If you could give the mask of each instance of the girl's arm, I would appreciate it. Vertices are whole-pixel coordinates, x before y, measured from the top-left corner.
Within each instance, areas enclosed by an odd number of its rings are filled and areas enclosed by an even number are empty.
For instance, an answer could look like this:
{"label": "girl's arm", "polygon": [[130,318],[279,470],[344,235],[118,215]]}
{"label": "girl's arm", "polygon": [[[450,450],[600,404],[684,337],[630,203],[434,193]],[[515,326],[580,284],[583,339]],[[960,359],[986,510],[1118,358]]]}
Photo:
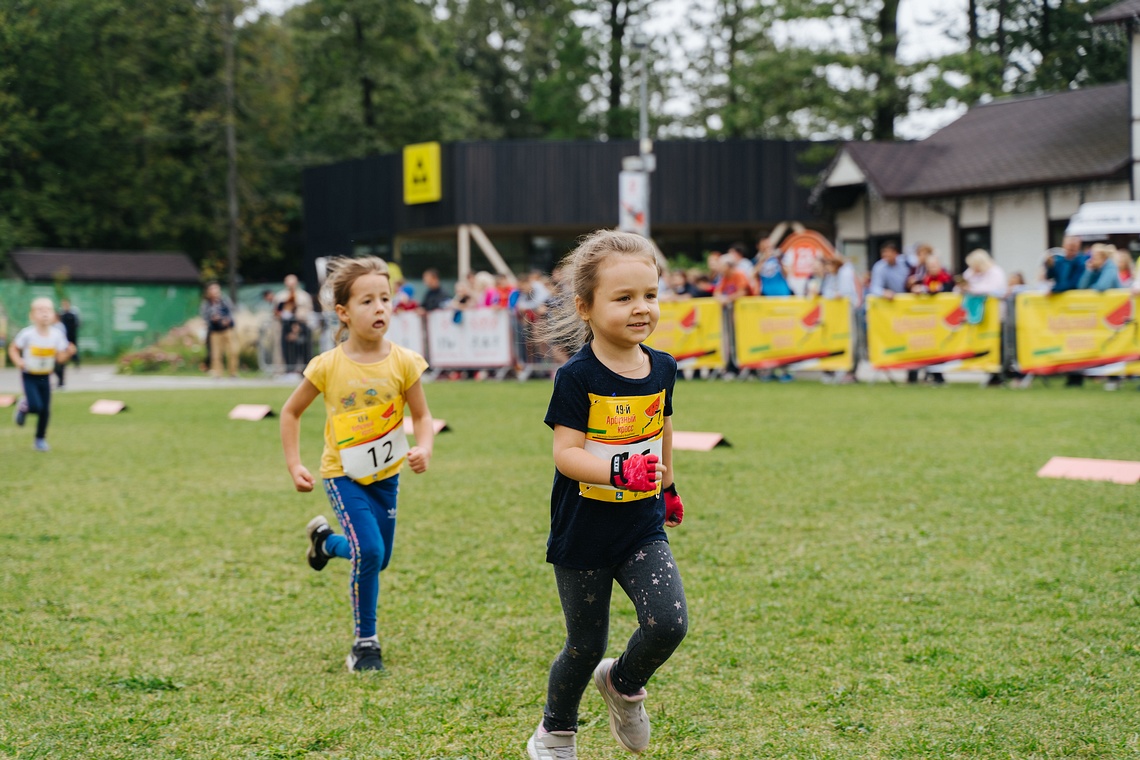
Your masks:
{"label": "girl's arm", "polygon": [[18,369],[22,371],[24,367],[23,362],[22,352],[16,345],[15,341],[13,341],[7,346],[8,355],[13,365]]}
{"label": "girl's arm", "polygon": [[[566,477],[582,482],[610,485],[611,463],[585,451],[585,433],[565,426],[555,425],[553,451],[556,468]],[[658,479],[663,477],[667,467],[659,461],[655,467]]]}
{"label": "girl's arm", "polygon": [[286,402],[282,409],[280,427],[282,443],[287,467],[293,480],[296,491],[309,492],[313,490],[315,479],[301,461],[299,437],[301,415],[316,398],[320,392],[307,378],[302,380]]}
{"label": "girl's arm", "polygon": [[420,474],[426,471],[430,463],[434,444],[434,432],[433,419],[428,406],[421,381],[417,380],[415,384],[409,388],[404,397],[411,412],[416,445],[409,450],[407,457],[408,464],[415,473]]}
{"label": "girl's arm", "polygon": [[662,459],[667,469],[663,477],[663,497],[665,501],[666,511],[665,527],[670,528],[676,527],[681,524],[684,514],[684,505],[675,488],[675,476],[672,465],[673,441],[673,427],[671,417],[665,417],[662,438]]}

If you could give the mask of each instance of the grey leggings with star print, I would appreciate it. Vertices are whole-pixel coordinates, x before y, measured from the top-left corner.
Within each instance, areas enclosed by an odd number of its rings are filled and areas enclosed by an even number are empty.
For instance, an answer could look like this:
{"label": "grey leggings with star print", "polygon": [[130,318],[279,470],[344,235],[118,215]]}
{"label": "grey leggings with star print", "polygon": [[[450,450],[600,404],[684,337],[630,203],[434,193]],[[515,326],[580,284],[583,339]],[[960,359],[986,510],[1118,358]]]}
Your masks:
{"label": "grey leggings with star print", "polygon": [[671,655],[686,635],[688,623],[687,607],[681,578],[668,543],[661,541],[645,545],[618,566],[595,570],[576,570],[558,566],[554,569],[567,629],[566,643],[551,666],[543,724],[548,731],[577,730],[578,707],[583,693],[591,681],[594,669],[605,655],[608,639],[610,600],[615,580],[634,604],[639,624],[611,671],[614,687],[624,694],[635,694],[646,685],[654,673]]}

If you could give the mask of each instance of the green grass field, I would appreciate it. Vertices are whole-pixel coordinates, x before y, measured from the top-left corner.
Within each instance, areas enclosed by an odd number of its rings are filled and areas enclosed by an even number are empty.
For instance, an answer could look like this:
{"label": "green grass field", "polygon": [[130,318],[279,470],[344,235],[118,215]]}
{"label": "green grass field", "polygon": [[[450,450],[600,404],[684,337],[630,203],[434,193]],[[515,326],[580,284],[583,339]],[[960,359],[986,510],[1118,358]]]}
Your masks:
{"label": "green grass field", "polygon": [[[317,512],[332,516],[322,493],[295,494],[280,455],[276,420],[233,423],[225,414],[235,403],[283,403],[288,389],[123,393],[130,410],[115,418],[89,415],[92,393],[56,394],[49,455],[33,453],[31,429],[0,424],[0,758],[524,758],[524,743],[540,716],[548,665],[562,644],[563,628],[551,571],[544,561],[551,473],[550,434],[541,422],[551,385],[508,382],[428,385],[431,410],[453,428],[439,436],[430,473],[404,476],[395,557],[381,580],[380,626],[387,673],[354,677],[343,669],[352,631],[344,562],[314,574],[304,562],[304,523]],[[1039,387],[1030,390],[691,382],[677,385],[676,429],[722,431],[733,447],[676,454],[677,482],[688,508],[684,525],[670,533],[690,601],[690,636],[649,687],[653,758],[1140,758],[1140,486],[1038,479],[1034,473],[1053,455],[1140,459],[1139,393]],[[591,686],[582,702],[579,756],[584,759],[626,757],[609,736],[603,703]],[[617,592],[609,650],[616,655],[635,624],[629,602]],[[304,459],[316,471],[323,420],[317,406],[305,417]]]}

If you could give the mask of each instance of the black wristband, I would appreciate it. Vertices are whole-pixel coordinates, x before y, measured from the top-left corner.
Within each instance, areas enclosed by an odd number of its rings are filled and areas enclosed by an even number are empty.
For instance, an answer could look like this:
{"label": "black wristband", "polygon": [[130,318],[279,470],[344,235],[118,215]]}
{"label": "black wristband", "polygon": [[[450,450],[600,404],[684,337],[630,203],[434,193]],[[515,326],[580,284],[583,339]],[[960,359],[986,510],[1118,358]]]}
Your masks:
{"label": "black wristband", "polygon": [[675,497],[679,498],[677,492],[676,488],[675,483],[663,489],[664,493],[667,493]]}
{"label": "black wristband", "polygon": [[619,480],[622,474],[623,465],[625,458],[623,454],[619,453],[613,456],[611,460],[611,465],[610,484],[616,488],[622,488],[623,484]]}

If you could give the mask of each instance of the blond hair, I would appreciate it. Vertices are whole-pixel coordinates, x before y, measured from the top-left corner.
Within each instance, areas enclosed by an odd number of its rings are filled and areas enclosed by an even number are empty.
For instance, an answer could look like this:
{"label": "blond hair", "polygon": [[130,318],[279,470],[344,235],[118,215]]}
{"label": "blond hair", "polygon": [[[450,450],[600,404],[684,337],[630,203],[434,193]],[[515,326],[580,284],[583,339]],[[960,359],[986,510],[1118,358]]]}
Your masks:
{"label": "blond hair", "polygon": [[965,257],[965,262],[967,266],[983,273],[989,271],[993,267],[995,263],[993,259],[987,251],[979,248],[972,251]]}
{"label": "blond hair", "polygon": [[628,256],[641,259],[654,268],[659,278],[661,273],[656,246],[646,238],[633,233],[602,229],[580,238],[578,246],[559,263],[564,273],[562,280],[563,286],[557,303],[538,330],[540,340],[572,354],[594,338],[590,324],[581,318],[578,312],[578,300],[587,309],[593,307],[595,292],[598,286],[598,273],[602,263],[616,256]]}
{"label": "blond hair", "polygon": [[[323,310],[335,312],[336,305],[346,306],[351,295],[351,289],[356,280],[363,276],[375,274],[390,278],[389,270],[385,261],[377,257],[367,256],[358,258],[339,257],[329,261],[326,278],[318,296]],[[334,343],[340,343],[346,337],[347,325],[341,320],[334,337]]]}

